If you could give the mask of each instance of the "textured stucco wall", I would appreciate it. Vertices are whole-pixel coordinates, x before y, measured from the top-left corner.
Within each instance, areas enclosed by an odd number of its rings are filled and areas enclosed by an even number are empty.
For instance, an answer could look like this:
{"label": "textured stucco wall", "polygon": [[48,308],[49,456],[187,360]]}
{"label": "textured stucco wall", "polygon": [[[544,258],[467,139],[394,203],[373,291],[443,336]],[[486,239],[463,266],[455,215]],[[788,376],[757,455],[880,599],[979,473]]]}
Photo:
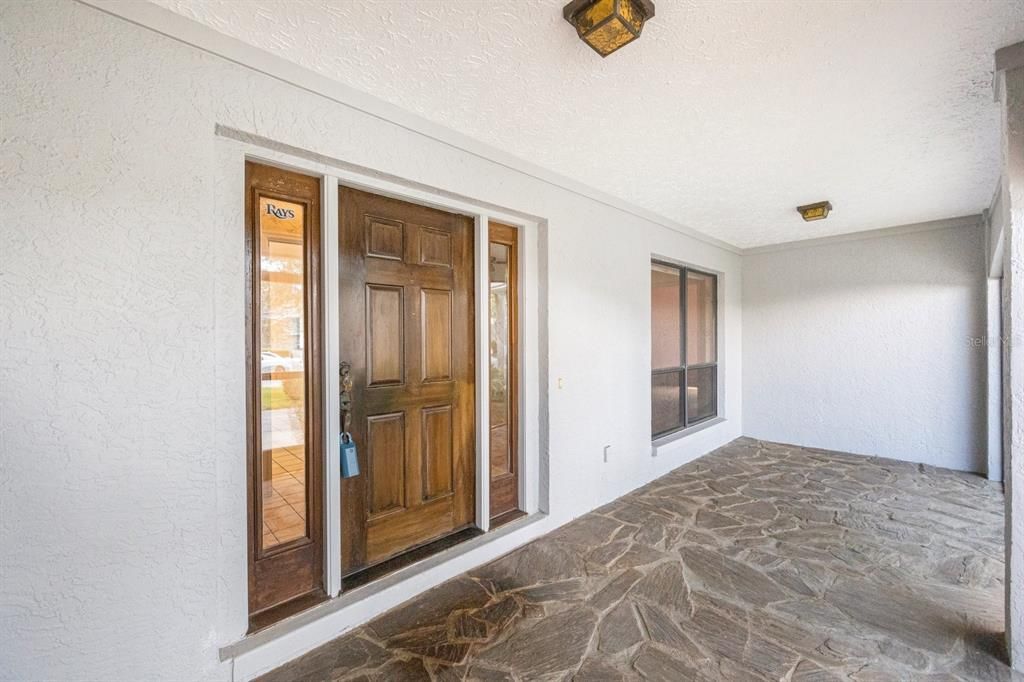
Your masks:
{"label": "textured stucco wall", "polygon": [[1024,671],[1024,492],[1024,370],[1024,66],[1008,70],[1003,73],[1003,179],[1006,189],[1004,197],[1009,206],[1009,222],[1005,239],[1003,269],[1003,449],[1005,470],[1006,534],[1007,637],[1013,668]]}
{"label": "textured stucco wall", "polygon": [[[217,648],[239,638],[246,628],[245,585],[242,165],[214,136],[219,124],[547,220],[548,303],[549,387],[550,512],[556,521],[565,521],[741,434],[740,257],[211,55],[74,2],[0,3],[3,82],[2,301],[3,436],[0,517],[3,575],[0,585],[0,677],[8,679],[226,679],[231,666],[217,662]],[[723,272],[726,421],[650,457],[649,359],[649,257],[654,252]],[[609,463],[601,463],[605,444],[612,444]]]}
{"label": "textured stucco wall", "polygon": [[986,470],[985,393],[985,248],[983,227],[978,225],[814,245],[744,256],[743,338],[744,434],[784,442],[883,456],[970,471]]}

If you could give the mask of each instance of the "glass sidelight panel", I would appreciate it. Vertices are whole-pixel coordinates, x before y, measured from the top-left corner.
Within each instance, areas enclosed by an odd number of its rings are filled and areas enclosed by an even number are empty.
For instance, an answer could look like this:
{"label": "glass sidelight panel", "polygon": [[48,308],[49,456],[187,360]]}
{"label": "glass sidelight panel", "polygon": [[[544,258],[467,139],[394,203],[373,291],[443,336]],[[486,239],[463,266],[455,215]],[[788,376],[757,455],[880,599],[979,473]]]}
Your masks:
{"label": "glass sidelight panel", "polygon": [[514,227],[494,222],[489,222],[489,378],[488,385],[490,424],[489,439],[490,481],[490,511],[493,522],[497,524],[514,517],[519,512],[518,475],[518,365],[517,361],[518,327],[518,230]]}
{"label": "glass sidelight panel", "polygon": [[306,348],[304,234],[305,215],[303,205],[261,196],[259,200],[260,286],[260,397],[262,497],[261,501],[262,543],[264,551],[308,535],[307,524],[308,517],[305,436],[307,420],[305,354]]}
{"label": "glass sidelight panel", "polygon": [[509,284],[508,277],[509,245],[491,242],[489,246],[490,272],[489,294],[490,300],[490,379],[489,383],[491,432],[490,439],[490,464],[492,476],[508,472],[512,469],[508,444],[509,416],[509,354]]}
{"label": "glass sidelight panel", "polygon": [[263,627],[313,599],[323,599],[323,489],[322,364],[320,342],[322,313],[320,299],[320,180],[316,178],[248,161],[245,165],[246,189],[245,211],[246,295],[247,421],[249,615],[251,629]]}

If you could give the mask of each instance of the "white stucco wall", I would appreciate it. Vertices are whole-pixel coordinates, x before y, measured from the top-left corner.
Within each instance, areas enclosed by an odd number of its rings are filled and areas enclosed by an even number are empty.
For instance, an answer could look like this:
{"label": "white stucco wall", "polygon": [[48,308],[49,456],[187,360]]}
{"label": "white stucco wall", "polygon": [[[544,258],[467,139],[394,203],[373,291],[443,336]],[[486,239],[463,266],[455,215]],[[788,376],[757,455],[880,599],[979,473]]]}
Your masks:
{"label": "white stucco wall", "polygon": [[980,224],[813,245],[796,245],[776,251],[744,256],[743,331],[744,434],[784,442],[894,458],[983,473],[986,467],[985,378],[985,236]]}
{"label": "white stucco wall", "polygon": [[[7,679],[228,679],[231,665],[218,662],[217,650],[246,631],[245,582],[242,186],[240,160],[226,155],[214,132],[218,124],[547,220],[547,307],[540,311],[548,330],[549,411],[550,513],[556,523],[565,522],[741,434],[741,263],[738,255],[225,60],[75,2],[43,0],[0,4],[2,59],[2,289],[0,295],[3,422],[0,487],[0,677]],[[650,457],[649,259],[653,252],[723,272],[726,421]],[[218,221],[224,206],[237,206],[236,220]],[[605,444],[612,444],[609,463],[601,463]]]}

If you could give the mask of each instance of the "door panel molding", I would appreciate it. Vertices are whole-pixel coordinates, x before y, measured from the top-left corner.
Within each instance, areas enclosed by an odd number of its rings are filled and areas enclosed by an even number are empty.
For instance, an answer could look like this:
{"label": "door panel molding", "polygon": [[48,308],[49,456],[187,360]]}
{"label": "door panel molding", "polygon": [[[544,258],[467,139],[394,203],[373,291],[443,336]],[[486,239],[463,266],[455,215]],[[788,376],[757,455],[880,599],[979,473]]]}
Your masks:
{"label": "door panel molding", "polygon": [[421,450],[423,475],[421,497],[425,501],[448,495],[454,494],[453,445],[453,416],[452,404],[421,409]]}
{"label": "door panel molding", "polygon": [[366,256],[402,261],[405,249],[404,244],[405,226],[402,222],[367,215],[365,219],[367,233],[366,242]]}
{"label": "door panel molding", "polygon": [[365,326],[367,337],[366,351],[367,385],[371,387],[390,385],[400,385],[405,383],[405,304],[403,287],[372,284],[367,284],[366,289],[366,321]]}
{"label": "door panel molding", "polygon": [[445,232],[427,227],[421,226],[419,231],[420,239],[420,254],[419,263],[425,265],[432,265],[450,268],[452,264],[452,255],[451,236]]}
{"label": "door panel molding", "polygon": [[404,462],[406,455],[406,421],[404,412],[396,412],[368,417],[366,430],[367,468],[369,491],[369,518],[375,518],[396,511],[401,511],[407,508],[405,472]]}
{"label": "door panel molding", "polygon": [[451,290],[421,288],[420,314],[421,322],[421,381],[425,382],[452,381],[452,339],[453,299]]}

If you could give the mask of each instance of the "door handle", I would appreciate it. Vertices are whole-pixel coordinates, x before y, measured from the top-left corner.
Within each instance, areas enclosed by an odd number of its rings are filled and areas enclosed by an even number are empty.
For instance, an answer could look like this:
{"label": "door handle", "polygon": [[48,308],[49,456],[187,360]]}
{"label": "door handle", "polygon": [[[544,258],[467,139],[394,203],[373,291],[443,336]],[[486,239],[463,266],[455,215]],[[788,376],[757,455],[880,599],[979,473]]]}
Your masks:
{"label": "door handle", "polygon": [[351,412],[353,397],[353,379],[351,373],[351,364],[347,362],[341,362],[339,368],[340,381],[339,386],[339,401],[341,429],[340,446],[341,470],[342,478],[351,478],[359,475],[359,466],[355,443],[349,431],[351,420]]}
{"label": "door handle", "polygon": [[354,384],[351,372],[351,364],[348,362],[341,362],[339,369],[340,380],[339,387],[339,391],[340,425],[343,432],[348,432],[351,424],[351,412],[353,400],[353,388]]}

